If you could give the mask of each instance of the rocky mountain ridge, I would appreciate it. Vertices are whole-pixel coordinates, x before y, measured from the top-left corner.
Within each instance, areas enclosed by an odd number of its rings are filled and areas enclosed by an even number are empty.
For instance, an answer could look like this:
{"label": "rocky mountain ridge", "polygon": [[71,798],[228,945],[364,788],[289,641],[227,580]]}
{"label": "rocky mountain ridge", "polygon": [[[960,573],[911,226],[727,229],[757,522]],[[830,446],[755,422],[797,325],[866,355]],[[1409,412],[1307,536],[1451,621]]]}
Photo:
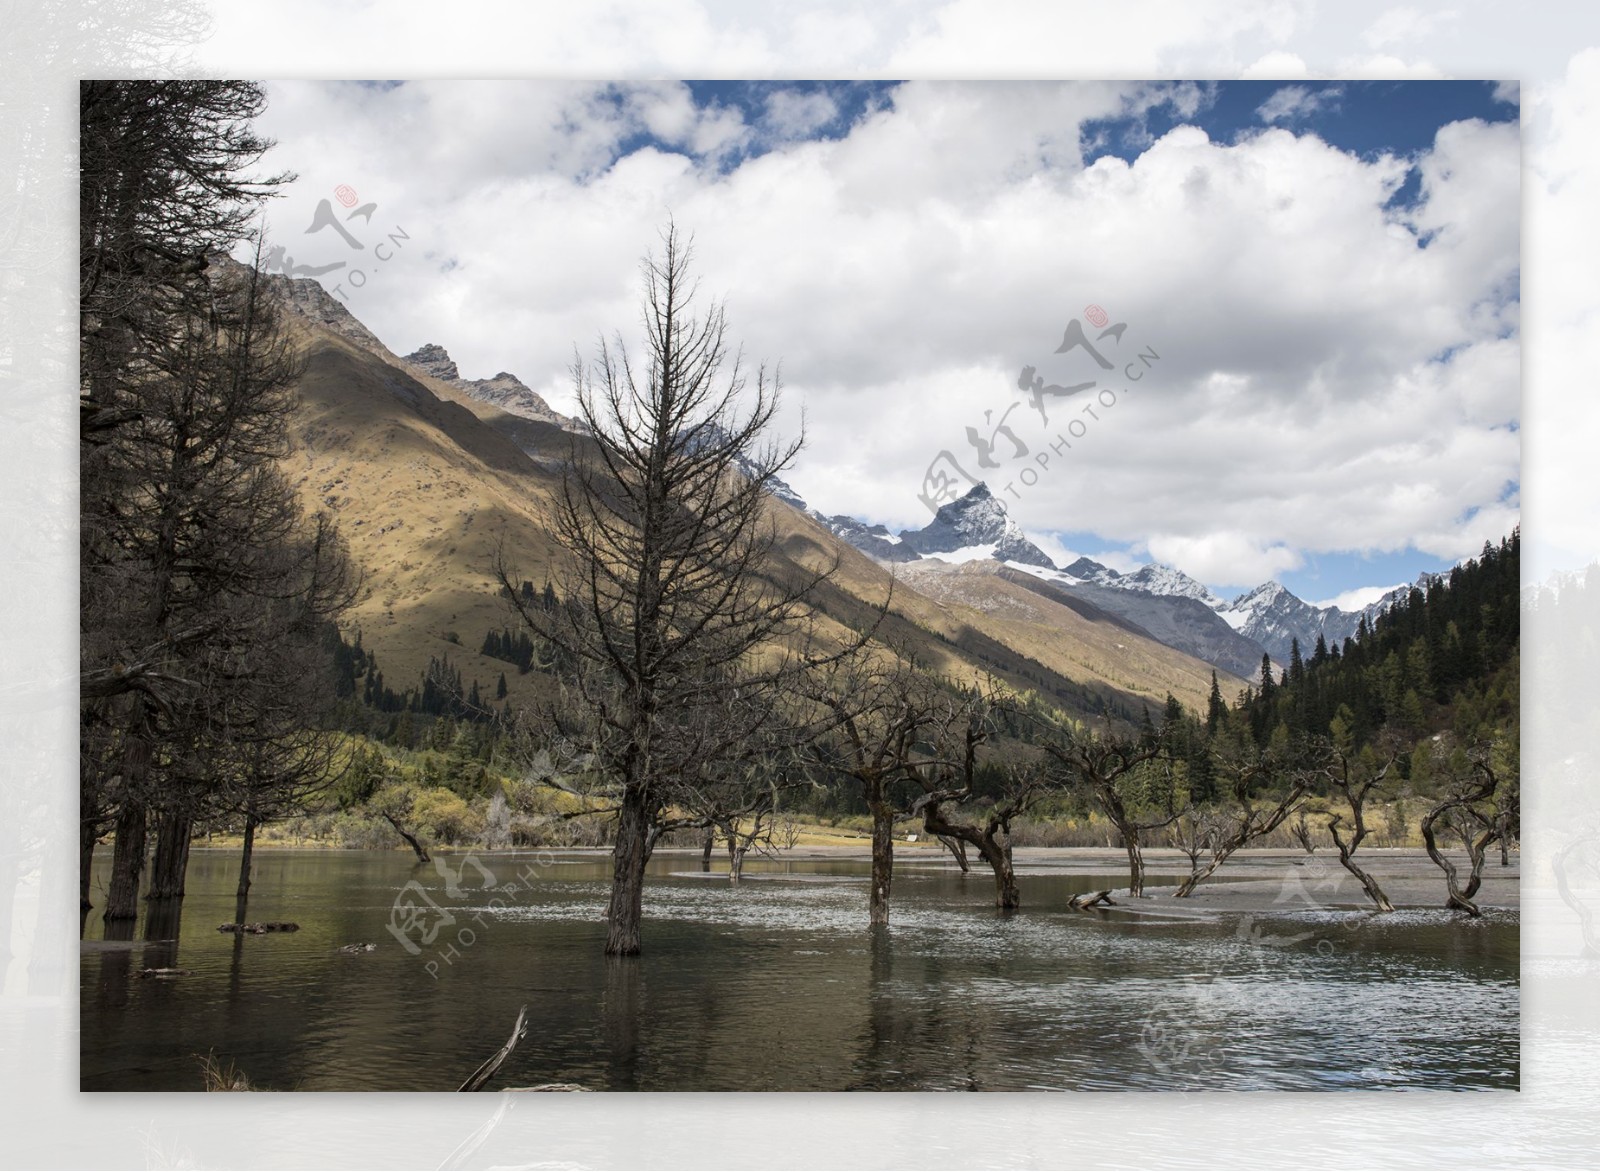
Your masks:
{"label": "rocky mountain ridge", "polygon": [[[982,482],[957,501],[945,505],[927,527],[893,536],[883,525],[871,525],[849,516],[825,516],[813,510],[805,510],[840,538],[880,561],[904,563],[930,557],[959,561],[987,557],[1038,577],[1059,592],[1074,594],[1141,627],[1157,639],[1236,674],[1256,675],[1263,652],[1279,665],[1287,664],[1295,640],[1308,655],[1320,634],[1330,645],[1355,635],[1364,617],[1369,624],[1412,589],[1398,586],[1370,605],[1353,611],[1310,605],[1273,580],[1226,600],[1177,568],[1153,562],[1125,574],[1084,556],[1061,568],[1024,535]],[[1435,575],[1423,574],[1416,584],[1424,590]]]}
{"label": "rocky mountain ridge", "polygon": [[566,429],[574,429],[575,421],[553,410],[544,399],[509,372],[501,371],[489,379],[468,380],[460,376],[457,365],[443,347],[434,343],[427,343],[402,359],[429,376],[456,387],[471,397],[523,418],[554,425]]}

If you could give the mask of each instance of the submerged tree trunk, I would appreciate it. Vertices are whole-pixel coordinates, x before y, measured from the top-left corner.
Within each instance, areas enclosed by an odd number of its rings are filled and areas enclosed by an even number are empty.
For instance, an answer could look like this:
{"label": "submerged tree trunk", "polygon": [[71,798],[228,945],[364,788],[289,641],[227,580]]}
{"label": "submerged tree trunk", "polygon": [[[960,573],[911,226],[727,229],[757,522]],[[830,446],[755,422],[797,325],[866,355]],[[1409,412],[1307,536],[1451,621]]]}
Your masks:
{"label": "submerged tree trunk", "polygon": [[960,871],[964,875],[970,872],[970,865],[967,855],[966,844],[958,838],[946,835],[939,835],[938,839],[944,847],[950,851],[959,866]]}
{"label": "submerged tree trunk", "polygon": [[91,895],[92,881],[93,855],[98,835],[98,825],[95,821],[85,819],[80,826],[80,869],[79,878],[81,919],[92,907]]}
{"label": "submerged tree trunk", "polygon": [[611,896],[608,909],[608,927],[604,953],[613,956],[633,956],[641,952],[642,893],[645,867],[648,860],[648,804],[644,787],[634,784],[625,788],[616,825],[616,837],[613,852],[613,875]]}
{"label": "submerged tree trunk", "polygon": [[185,895],[185,880],[193,821],[191,814],[164,810],[156,818],[156,844],[147,899],[179,899]]}
{"label": "submerged tree trunk", "polygon": [[392,814],[384,813],[385,818],[402,838],[413,850],[419,861],[425,863],[431,861],[428,852],[416,836],[409,832],[404,827]]}
{"label": "submerged tree trunk", "polygon": [[1445,875],[1448,896],[1445,908],[1463,911],[1472,918],[1480,917],[1482,913],[1474,898],[1481,885],[1481,876],[1486,849],[1494,837],[1493,829],[1486,830],[1478,839],[1466,838],[1468,857],[1471,865],[1468,880],[1465,885],[1460,883],[1458,870],[1454,863],[1439,850],[1434,831],[1435,819],[1454,804],[1447,803],[1432,811],[1422,821],[1422,831],[1425,847],[1429,856]]}
{"label": "submerged tree trunk", "polygon": [[870,925],[888,925],[893,866],[893,832],[894,810],[886,801],[875,799],[868,802],[873,818],[872,837],[872,858],[870,900]]}
{"label": "submerged tree trunk", "polygon": [[1130,826],[1118,826],[1123,838],[1123,843],[1128,859],[1130,879],[1129,891],[1132,898],[1143,898],[1143,883],[1145,870],[1137,828]]}
{"label": "submerged tree trunk", "polygon": [[243,832],[242,853],[236,897],[236,922],[244,922],[252,876],[254,838],[258,823],[254,815],[247,815]]}
{"label": "submerged tree trunk", "polygon": [[139,894],[144,865],[147,832],[145,809],[132,801],[124,804],[116,819],[112,870],[104,917],[108,921],[137,919]]}
{"label": "submerged tree trunk", "polygon": [[1394,912],[1394,907],[1373,876],[1355,863],[1353,855],[1366,835],[1365,824],[1360,815],[1359,806],[1352,802],[1352,807],[1357,811],[1355,824],[1350,841],[1346,843],[1338,829],[1340,818],[1336,815],[1330,815],[1328,828],[1339,854],[1341,865],[1360,882],[1367,895],[1373,902],[1380,913]]}
{"label": "submerged tree trunk", "polygon": [[1246,807],[1243,812],[1243,818],[1230,833],[1213,847],[1211,860],[1202,868],[1196,869],[1182,882],[1174,893],[1174,898],[1188,898],[1201,883],[1210,878],[1233,853],[1248,843],[1273,831],[1286,819],[1304,795],[1308,786],[1304,783],[1297,783],[1272,811],[1259,822],[1253,808]]}
{"label": "submerged tree trunk", "polygon": [[710,872],[715,840],[715,832],[713,827],[707,827],[702,851],[701,870],[705,872]]}
{"label": "submerged tree trunk", "polygon": [[984,828],[951,821],[945,817],[938,801],[934,801],[923,808],[923,824],[928,833],[942,839],[969,844],[975,848],[994,873],[996,888],[996,906],[1004,912],[1020,908],[1020,896],[1014,870],[1010,841],[1002,841],[997,833],[1001,828],[993,824]]}
{"label": "submerged tree trunk", "polygon": [[134,708],[121,757],[122,779],[122,798],[114,827],[115,838],[111,878],[103,918],[107,921],[137,920],[140,886],[144,868],[147,831],[147,813],[141,797],[148,778],[152,752],[152,717],[148,706],[141,703]]}
{"label": "submerged tree trunk", "polygon": [[1020,896],[1013,867],[1011,847],[1008,843],[1004,845],[997,844],[981,852],[994,871],[995,878],[997,907],[1004,911],[1014,910],[1020,907]]}

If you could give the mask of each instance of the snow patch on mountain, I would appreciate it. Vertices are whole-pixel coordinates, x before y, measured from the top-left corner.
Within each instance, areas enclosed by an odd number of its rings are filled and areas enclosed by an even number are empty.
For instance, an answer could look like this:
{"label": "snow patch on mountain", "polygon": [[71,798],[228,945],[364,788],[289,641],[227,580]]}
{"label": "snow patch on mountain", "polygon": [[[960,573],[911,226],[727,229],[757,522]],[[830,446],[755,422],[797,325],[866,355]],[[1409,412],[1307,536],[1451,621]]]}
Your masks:
{"label": "snow patch on mountain", "polygon": [[987,555],[999,561],[1015,561],[1051,569],[1056,569],[1050,558],[1029,540],[985,484],[980,482],[959,499],[942,506],[928,525],[919,530],[902,530],[899,536],[903,545],[921,555],[945,556],[982,546],[992,547]]}

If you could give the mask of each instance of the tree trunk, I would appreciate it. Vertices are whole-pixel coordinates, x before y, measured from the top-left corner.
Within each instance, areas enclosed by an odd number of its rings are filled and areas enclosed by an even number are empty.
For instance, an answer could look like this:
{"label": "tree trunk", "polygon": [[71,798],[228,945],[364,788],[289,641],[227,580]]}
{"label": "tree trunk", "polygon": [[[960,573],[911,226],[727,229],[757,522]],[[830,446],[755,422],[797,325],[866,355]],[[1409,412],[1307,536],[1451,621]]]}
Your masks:
{"label": "tree trunk", "polygon": [[868,802],[873,817],[872,840],[872,858],[870,900],[870,925],[888,925],[889,913],[893,865],[893,830],[894,812],[892,806],[880,799]]}
{"label": "tree trunk", "polygon": [[247,815],[243,834],[242,855],[236,897],[236,922],[244,922],[250,888],[252,880],[253,850],[257,821],[253,815]]}
{"label": "tree trunk", "polygon": [[416,836],[406,830],[402,825],[393,815],[385,813],[384,817],[413,850],[420,862],[426,863],[431,861],[428,852]]}
{"label": "tree trunk", "polygon": [[1434,831],[1434,820],[1454,803],[1447,803],[1430,812],[1422,821],[1422,830],[1425,847],[1430,858],[1445,874],[1448,896],[1445,908],[1463,911],[1470,917],[1477,918],[1483,914],[1473,899],[1481,884],[1481,875],[1485,850],[1494,831],[1489,831],[1475,844],[1469,837],[1467,847],[1471,869],[1467,885],[1461,885],[1456,865],[1438,849]]}
{"label": "tree trunk", "polygon": [[1379,912],[1394,912],[1394,907],[1373,876],[1354,863],[1350,852],[1340,849],[1340,862],[1361,884],[1368,896],[1373,902]]}
{"label": "tree trunk", "polygon": [[710,872],[715,840],[715,828],[707,827],[702,851],[701,870],[705,872]]}
{"label": "tree trunk", "polygon": [[1352,835],[1351,841],[1347,844],[1338,830],[1338,817],[1330,815],[1329,830],[1339,854],[1341,865],[1360,882],[1366,893],[1381,913],[1394,912],[1394,907],[1373,876],[1357,865],[1352,858],[1365,834],[1365,823],[1358,820]]}
{"label": "tree trunk", "polygon": [[106,905],[103,918],[108,921],[137,919],[139,893],[144,865],[147,827],[145,808],[130,801],[120,810],[116,821],[112,870]]}
{"label": "tree trunk", "polygon": [[738,846],[730,848],[731,855],[730,864],[730,881],[737,882],[742,878],[742,866],[749,848],[745,846]]}
{"label": "tree trunk", "polygon": [[1020,907],[1020,897],[1012,861],[1012,853],[1009,845],[1001,847],[997,844],[984,850],[984,858],[990,863],[995,875],[997,907],[1003,911],[1011,911]]}
{"label": "tree trunk", "polygon": [[964,875],[970,872],[970,864],[967,856],[966,845],[961,839],[946,835],[938,835],[938,840],[951,852],[959,866],[961,873]]}
{"label": "tree trunk", "polygon": [[624,792],[616,826],[616,837],[613,853],[613,877],[604,954],[614,956],[637,956],[641,950],[642,891],[647,858],[648,816],[646,795],[642,785],[629,785]]}
{"label": "tree trunk", "polygon": [[933,801],[923,808],[923,825],[927,832],[943,841],[972,845],[993,871],[996,885],[996,906],[1004,912],[1020,908],[1020,896],[1016,881],[1010,844],[996,837],[997,825],[991,825],[983,830],[973,826],[949,821],[944,815],[939,802]]}
{"label": "tree trunk", "polygon": [[181,899],[185,893],[185,881],[193,819],[191,814],[169,811],[164,811],[157,816],[156,844],[147,899]]}
{"label": "tree trunk", "polygon": [[80,914],[85,915],[92,907],[91,899],[93,856],[99,829],[98,823],[91,819],[85,819],[80,825]]}
{"label": "tree trunk", "polygon": [[1135,898],[1142,898],[1143,894],[1144,865],[1142,857],[1142,852],[1137,829],[1126,826],[1119,826],[1128,860],[1130,873],[1130,897]]}

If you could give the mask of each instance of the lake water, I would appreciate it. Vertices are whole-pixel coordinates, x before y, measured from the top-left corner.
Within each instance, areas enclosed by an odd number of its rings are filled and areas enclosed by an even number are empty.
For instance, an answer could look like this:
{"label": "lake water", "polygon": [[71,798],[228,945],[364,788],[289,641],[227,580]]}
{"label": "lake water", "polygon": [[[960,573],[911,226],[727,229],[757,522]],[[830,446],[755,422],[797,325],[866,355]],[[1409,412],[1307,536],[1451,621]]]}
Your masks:
{"label": "lake water", "polygon": [[[562,1081],[595,1090],[862,1090],[1516,1088],[1519,1068],[1518,923],[1506,912],[1469,924],[1443,912],[1405,911],[1356,923],[1331,915],[1213,921],[1063,911],[1070,894],[1126,883],[1126,875],[1019,873],[1024,911],[1000,917],[987,871],[963,877],[945,862],[897,860],[891,928],[868,931],[866,864],[841,860],[751,861],[741,884],[698,873],[698,854],[662,853],[652,860],[645,902],[644,957],[609,961],[601,955],[609,859],[593,854],[484,854],[488,876],[445,854],[459,881],[398,852],[258,850],[248,919],[298,921],[298,933],[236,936],[216,929],[233,918],[238,852],[194,850],[180,927],[146,916],[130,944],[107,940],[95,910],[81,960],[81,1087],[86,1090],[201,1090],[200,1056],[212,1053],[267,1090],[453,1090],[506,1040],[521,1005],[529,1007],[527,1035],[486,1090]],[[390,931],[396,899],[414,881],[440,911],[408,893],[429,918],[407,936],[415,955]],[[144,967],[183,967],[186,977],[140,978]],[[348,955],[340,946],[368,943],[377,949]]]}

